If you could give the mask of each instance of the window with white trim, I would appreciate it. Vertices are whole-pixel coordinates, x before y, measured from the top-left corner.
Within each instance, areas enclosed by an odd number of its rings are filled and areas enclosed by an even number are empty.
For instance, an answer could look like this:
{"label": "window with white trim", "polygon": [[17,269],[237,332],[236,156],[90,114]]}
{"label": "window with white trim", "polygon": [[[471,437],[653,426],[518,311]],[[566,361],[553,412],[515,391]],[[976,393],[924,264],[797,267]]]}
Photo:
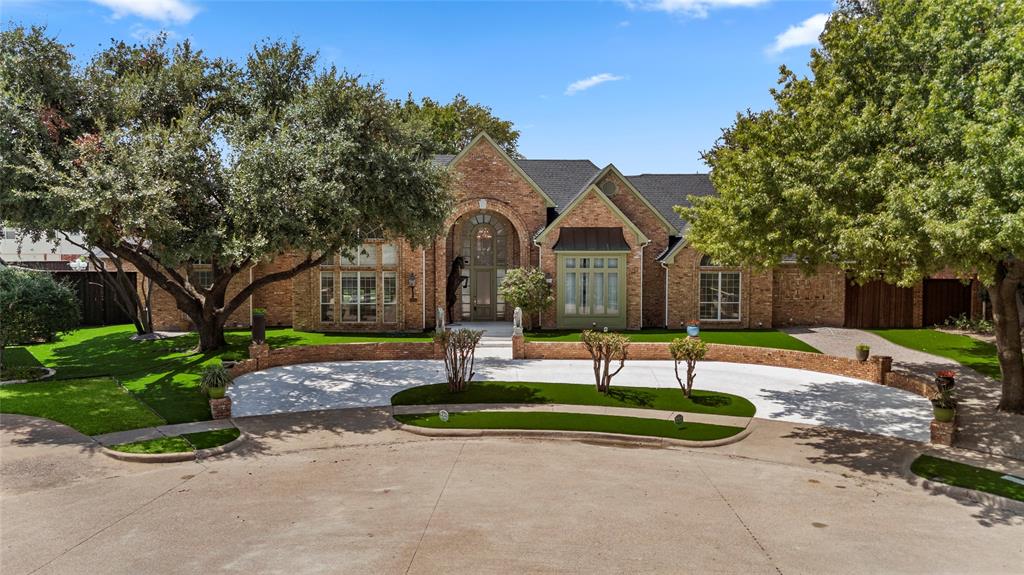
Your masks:
{"label": "window with white trim", "polygon": [[334,272],[321,272],[320,279],[320,321],[327,323],[334,321],[335,276]]}
{"label": "window with white trim", "polygon": [[735,321],[740,319],[741,287],[741,273],[737,271],[725,271],[704,269],[716,267],[716,263],[711,260],[709,256],[704,256],[700,263],[702,269],[699,275],[699,320],[710,320]]}

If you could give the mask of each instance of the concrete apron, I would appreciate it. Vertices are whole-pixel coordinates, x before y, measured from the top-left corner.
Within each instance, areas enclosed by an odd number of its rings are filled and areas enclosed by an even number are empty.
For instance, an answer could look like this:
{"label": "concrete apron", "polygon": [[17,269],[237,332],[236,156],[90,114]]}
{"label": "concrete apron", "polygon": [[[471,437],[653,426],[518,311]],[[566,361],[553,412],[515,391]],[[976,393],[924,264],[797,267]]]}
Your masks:
{"label": "concrete apron", "polygon": [[[735,394],[749,399],[757,409],[756,418],[836,428],[927,442],[933,410],[928,400],[910,393],[872,383],[834,375],[786,368],[717,362],[700,362],[696,388]],[[358,407],[390,406],[390,396],[404,389],[444,381],[443,364],[436,360],[401,361],[332,362],[278,367],[244,375],[236,379],[229,390],[235,417]],[[508,381],[551,382],[593,385],[591,362],[580,360],[506,360],[478,358],[475,381]],[[672,361],[635,361],[628,363],[612,384],[618,387],[677,388]]]}

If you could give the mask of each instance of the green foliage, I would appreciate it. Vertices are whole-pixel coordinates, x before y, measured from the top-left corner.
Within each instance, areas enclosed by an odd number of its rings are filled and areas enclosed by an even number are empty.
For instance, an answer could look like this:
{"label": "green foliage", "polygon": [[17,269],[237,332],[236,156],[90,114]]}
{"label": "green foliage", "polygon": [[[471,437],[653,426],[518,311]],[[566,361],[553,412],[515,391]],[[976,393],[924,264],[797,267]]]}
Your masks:
{"label": "green foliage", "polygon": [[[67,48],[41,30],[16,28],[0,32],[0,68],[6,72],[0,84],[0,120],[14,128],[0,132],[4,188],[0,205],[5,220],[35,236],[55,236],[58,230],[82,232],[87,242],[127,260],[168,293],[199,328],[202,349],[223,346],[223,321],[259,287],[316,266],[322,258],[357,246],[365,237],[402,237],[415,245],[435,238],[452,205],[448,172],[431,161],[432,137],[421,124],[409,121],[400,101],[389,99],[381,86],[332,68],[318,69],[316,57],[296,43],[265,42],[252,49],[244,64],[205,56],[186,41],[170,48],[162,37],[141,46],[114,42],[83,66],[76,66]],[[252,281],[227,297],[227,286],[233,277],[246,277],[251,266],[286,251],[298,253],[294,267]],[[188,268],[197,259],[212,263],[213,283],[210,287],[191,285]]]}
{"label": "green foliage", "polygon": [[[580,336],[580,340],[591,356],[594,364],[594,372],[596,388],[600,393],[608,393],[610,390],[612,378],[621,371],[628,356],[628,348],[630,340],[627,336],[613,332],[590,330],[584,330]],[[610,366],[613,361],[618,361],[618,366],[613,372]]]}
{"label": "green foliage", "polygon": [[866,344],[859,344],[854,347],[858,351],[870,351],[870,346]]}
{"label": "green foliage", "polygon": [[984,334],[992,334],[994,330],[993,322],[980,318],[970,318],[967,314],[963,313],[958,316],[947,318],[944,322],[944,326],[963,331]]}
{"label": "green foliage", "polygon": [[0,348],[17,343],[25,343],[38,340],[51,341],[57,334],[72,331],[79,323],[79,305],[73,289],[64,283],[58,282],[49,273],[23,270],[10,267],[0,267]]}
{"label": "green foliage", "polygon": [[411,96],[405,101],[403,110],[411,122],[422,125],[431,136],[432,152],[440,154],[458,154],[479,134],[485,132],[512,157],[521,157],[517,149],[519,133],[513,126],[512,122],[500,119],[486,106],[470,103],[464,95],[458,93],[451,102],[443,105],[429,98],[424,98],[418,103]]}
{"label": "green foliage", "polygon": [[535,268],[518,268],[508,270],[499,289],[505,300],[507,305],[513,308],[520,307],[527,317],[542,311],[552,305],[555,300],[554,293],[543,272]]}
{"label": "green foliage", "polygon": [[1003,375],[1001,410],[1024,412],[1024,363],[1016,301],[1024,276],[1024,81],[1024,2],[995,0],[843,0],[831,16],[809,63],[811,77],[799,77],[783,66],[771,110],[742,113],[704,156],[718,195],[691,199],[691,206],[676,208],[689,223],[688,242],[720,262],[767,268],[791,253],[807,272],[824,263],[839,266],[858,282],[881,278],[907,287],[946,267],[964,277],[978,276],[991,294]]}

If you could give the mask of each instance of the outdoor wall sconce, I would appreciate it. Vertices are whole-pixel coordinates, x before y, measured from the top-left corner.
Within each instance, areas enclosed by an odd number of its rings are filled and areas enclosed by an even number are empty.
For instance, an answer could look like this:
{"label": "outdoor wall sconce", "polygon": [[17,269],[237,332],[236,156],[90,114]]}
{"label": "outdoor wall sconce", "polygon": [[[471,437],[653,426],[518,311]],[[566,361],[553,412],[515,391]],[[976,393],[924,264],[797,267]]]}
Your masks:
{"label": "outdoor wall sconce", "polygon": [[416,280],[415,274],[410,272],[407,277],[407,285],[410,290],[410,302],[416,302],[417,300],[415,292]]}
{"label": "outdoor wall sconce", "polygon": [[73,271],[80,272],[85,271],[88,267],[88,263],[83,256],[69,262],[69,266]]}

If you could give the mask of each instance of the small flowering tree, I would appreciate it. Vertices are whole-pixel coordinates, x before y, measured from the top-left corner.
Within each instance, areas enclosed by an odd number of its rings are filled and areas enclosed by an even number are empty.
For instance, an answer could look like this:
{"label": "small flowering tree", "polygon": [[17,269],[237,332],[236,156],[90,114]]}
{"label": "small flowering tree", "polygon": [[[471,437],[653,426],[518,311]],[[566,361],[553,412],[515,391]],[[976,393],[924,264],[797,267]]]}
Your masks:
{"label": "small flowering tree", "polygon": [[[621,334],[589,330],[582,331],[581,341],[593,359],[595,381],[598,392],[607,394],[610,388],[612,378],[621,371],[628,356],[629,338]],[[610,364],[614,361],[618,361],[618,368],[611,372]]]}
{"label": "small flowering tree", "polygon": [[[675,376],[684,394],[687,398],[691,397],[693,384],[696,376],[695,372],[696,362],[704,359],[708,350],[708,344],[698,337],[674,338],[669,347],[674,362]],[[679,366],[682,361],[686,363],[687,371],[685,384],[680,376]]]}
{"label": "small flowering tree", "polygon": [[555,299],[552,289],[543,273],[537,268],[517,268],[508,271],[500,286],[500,292],[509,307],[514,308],[518,307],[522,309],[525,317],[534,317],[540,312],[552,305]]}
{"label": "small flowering tree", "polygon": [[449,329],[433,334],[434,341],[441,345],[444,355],[444,363],[449,392],[461,392],[465,390],[474,375],[475,349],[483,334],[482,331],[466,329]]}

